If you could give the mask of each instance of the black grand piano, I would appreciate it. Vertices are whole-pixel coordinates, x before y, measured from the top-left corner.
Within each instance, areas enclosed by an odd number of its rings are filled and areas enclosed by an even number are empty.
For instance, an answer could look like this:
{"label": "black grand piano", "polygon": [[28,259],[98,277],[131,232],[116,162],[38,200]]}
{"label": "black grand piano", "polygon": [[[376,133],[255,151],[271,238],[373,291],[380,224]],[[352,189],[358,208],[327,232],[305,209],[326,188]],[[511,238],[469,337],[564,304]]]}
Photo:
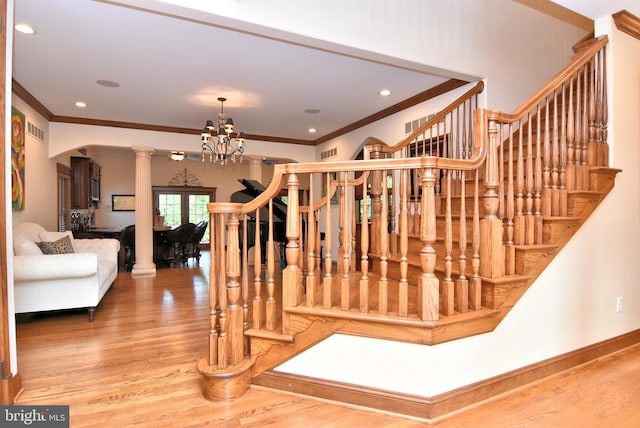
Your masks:
{"label": "black grand piano", "polygon": [[[274,241],[279,243],[280,255],[280,265],[282,268],[285,264],[285,246],[287,242],[286,231],[287,205],[279,198],[273,198]],[[266,187],[256,180],[246,179],[237,179],[245,188],[232,194],[231,197],[231,202],[246,203],[251,201],[265,191]],[[266,263],[266,246],[268,239],[268,230],[269,210],[268,205],[259,210],[260,223],[259,227],[262,264]],[[248,241],[247,248],[252,248],[255,244],[255,229],[256,225],[255,212],[249,214],[250,219],[247,226]],[[240,246],[242,249],[242,233],[240,233]]]}

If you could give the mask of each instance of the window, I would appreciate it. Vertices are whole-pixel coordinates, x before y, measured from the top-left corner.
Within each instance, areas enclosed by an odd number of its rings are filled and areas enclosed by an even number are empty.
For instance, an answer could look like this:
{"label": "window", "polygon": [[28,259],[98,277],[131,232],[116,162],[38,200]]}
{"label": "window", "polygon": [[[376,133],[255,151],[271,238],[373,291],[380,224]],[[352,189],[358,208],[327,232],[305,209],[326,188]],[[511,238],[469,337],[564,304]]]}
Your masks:
{"label": "window", "polygon": [[71,204],[71,169],[65,165],[57,164],[58,198],[58,230],[61,231],[71,230],[70,222]]}
{"label": "window", "polygon": [[[154,209],[156,208],[160,211],[160,215],[164,217],[164,221],[167,226],[174,228],[185,223],[192,223],[196,224],[202,220],[209,221],[210,217],[207,208],[207,203],[215,201],[215,194],[216,188],[203,187],[179,186],[169,186],[165,187],[153,187],[154,201]],[[201,243],[209,243],[209,230],[207,229]]]}

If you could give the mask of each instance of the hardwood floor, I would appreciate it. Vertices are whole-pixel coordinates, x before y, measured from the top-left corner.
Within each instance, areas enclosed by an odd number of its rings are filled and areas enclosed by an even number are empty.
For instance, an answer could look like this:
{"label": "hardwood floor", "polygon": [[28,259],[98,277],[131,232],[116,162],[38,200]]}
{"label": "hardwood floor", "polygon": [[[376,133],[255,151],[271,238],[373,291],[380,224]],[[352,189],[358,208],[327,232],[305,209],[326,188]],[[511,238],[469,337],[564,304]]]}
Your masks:
{"label": "hardwood floor", "polygon": [[[200,268],[170,269],[159,270],[155,278],[132,279],[129,273],[122,272],[97,309],[94,322],[89,324],[86,311],[70,311],[52,314],[40,314],[19,320],[17,327],[18,365],[24,388],[15,404],[54,405],[70,405],[71,427],[166,427],[227,426],[329,427],[350,426],[401,427],[421,426],[429,422],[271,390],[254,385],[245,396],[232,402],[209,402],[201,396],[200,376],[196,370],[196,362],[206,355],[208,320],[208,266]],[[640,344],[452,415],[432,424],[439,427],[636,427],[640,420]]]}

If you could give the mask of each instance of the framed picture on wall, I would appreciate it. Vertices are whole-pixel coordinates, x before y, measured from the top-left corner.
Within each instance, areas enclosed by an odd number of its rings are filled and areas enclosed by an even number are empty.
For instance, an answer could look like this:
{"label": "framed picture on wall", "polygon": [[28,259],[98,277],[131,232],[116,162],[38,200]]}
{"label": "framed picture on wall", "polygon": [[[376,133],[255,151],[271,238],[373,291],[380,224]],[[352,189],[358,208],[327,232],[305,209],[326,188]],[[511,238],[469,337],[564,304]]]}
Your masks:
{"label": "framed picture on wall", "polygon": [[112,195],[112,211],[135,211],[135,195]]}

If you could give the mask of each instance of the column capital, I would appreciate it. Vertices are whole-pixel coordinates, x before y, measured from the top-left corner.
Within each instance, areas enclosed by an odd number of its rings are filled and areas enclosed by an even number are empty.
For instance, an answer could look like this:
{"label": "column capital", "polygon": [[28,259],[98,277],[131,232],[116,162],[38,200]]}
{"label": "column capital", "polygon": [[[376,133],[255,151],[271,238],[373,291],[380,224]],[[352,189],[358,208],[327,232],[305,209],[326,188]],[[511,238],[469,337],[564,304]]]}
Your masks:
{"label": "column capital", "polygon": [[148,153],[150,154],[154,152],[154,148],[146,146],[132,146],[132,150],[137,153]]}
{"label": "column capital", "polygon": [[244,156],[249,160],[250,163],[255,163],[264,161],[266,158],[265,156],[257,155],[246,155],[248,156]]}

